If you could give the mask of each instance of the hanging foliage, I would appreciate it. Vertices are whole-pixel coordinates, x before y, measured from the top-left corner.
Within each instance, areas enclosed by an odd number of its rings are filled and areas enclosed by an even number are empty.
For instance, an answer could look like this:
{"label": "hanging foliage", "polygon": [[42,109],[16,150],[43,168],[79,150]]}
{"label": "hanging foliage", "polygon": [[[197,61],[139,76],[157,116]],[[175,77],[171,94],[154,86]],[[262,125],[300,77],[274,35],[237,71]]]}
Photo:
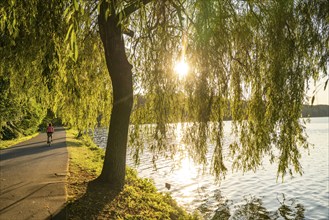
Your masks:
{"label": "hanging foliage", "polygon": [[[37,119],[23,125],[30,126],[38,121],[49,107],[67,124],[75,126],[81,131],[95,127],[98,119],[102,118],[108,124],[112,112],[109,140],[107,150],[126,149],[128,124],[132,99],[135,95],[131,121],[131,144],[136,150],[135,159],[142,150],[146,137],[154,140],[148,146],[154,154],[162,153],[170,157],[178,150],[168,142],[174,131],[173,122],[188,122],[184,128],[185,149],[195,161],[206,164],[207,144],[210,139],[215,145],[212,163],[212,171],[220,179],[227,170],[225,162],[229,157],[233,158],[233,168],[245,171],[258,169],[265,157],[278,164],[278,177],[294,172],[302,173],[299,149],[308,147],[304,125],[300,119],[308,78],[316,80],[324,75],[328,76],[329,44],[328,1],[310,1],[288,0],[284,1],[182,0],[153,1],[149,0],[67,1],[15,1],[1,2],[1,29],[0,54],[2,61],[0,65],[1,89],[0,110],[1,114],[0,129],[1,134],[16,126],[19,119],[31,117]],[[233,120],[232,134],[236,137],[229,147],[229,155],[224,154],[223,121],[226,117]],[[177,63],[185,67],[184,74],[177,75],[174,70]],[[139,125],[143,123],[152,123],[147,135]],[[125,166],[125,150],[119,165]],[[104,170],[110,170],[109,163],[104,163]],[[123,185],[122,175],[113,176],[120,178],[119,185]],[[135,90],[130,91],[130,79]],[[124,122],[119,118],[125,113]],[[118,92],[112,96],[112,90]]]}

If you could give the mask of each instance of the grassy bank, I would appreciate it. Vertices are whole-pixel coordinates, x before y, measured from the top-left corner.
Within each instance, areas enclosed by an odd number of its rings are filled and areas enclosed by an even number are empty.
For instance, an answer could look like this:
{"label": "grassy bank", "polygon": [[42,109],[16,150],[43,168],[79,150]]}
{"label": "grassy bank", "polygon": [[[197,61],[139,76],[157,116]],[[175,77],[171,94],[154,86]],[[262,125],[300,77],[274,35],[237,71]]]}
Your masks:
{"label": "grassy bank", "polygon": [[126,176],[126,184],[122,192],[118,194],[114,193],[107,186],[92,186],[89,182],[97,177],[101,170],[102,163],[104,156],[104,151],[96,146],[88,137],[84,137],[78,140],[74,138],[74,132],[68,130],[67,135],[67,143],[70,157],[69,170],[70,174],[68,180],[68,197],[67,214],[69,219],[185,219],[201,219],[197,214],[191,215],[178,206],[176,202],[172,199],[170,195],[158,192],[151,180],[139,178],[133,169],[128,168]]}
{"label": "grassy bank", "polygon": [[0,149],[4,149],[17,144],[30,139],[38,135],[40,133],[35,133],[35,134],[27,136],[21,137],[16,139],[3,141],[4,140],[0,140]]}

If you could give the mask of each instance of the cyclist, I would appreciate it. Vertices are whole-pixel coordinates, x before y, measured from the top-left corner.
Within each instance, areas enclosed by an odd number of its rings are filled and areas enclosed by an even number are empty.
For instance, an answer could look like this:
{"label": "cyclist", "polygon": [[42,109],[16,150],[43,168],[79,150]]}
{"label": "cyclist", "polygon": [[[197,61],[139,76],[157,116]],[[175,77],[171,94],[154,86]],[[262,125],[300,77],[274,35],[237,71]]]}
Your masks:
{"label": "cyclist", "polygon": [[[54,128],[51,124],[50,122],[47,128],[47,143],[52,142],[52,135],[54,131]],[[50,142],[49,139],[49,138],[51,138]]]}

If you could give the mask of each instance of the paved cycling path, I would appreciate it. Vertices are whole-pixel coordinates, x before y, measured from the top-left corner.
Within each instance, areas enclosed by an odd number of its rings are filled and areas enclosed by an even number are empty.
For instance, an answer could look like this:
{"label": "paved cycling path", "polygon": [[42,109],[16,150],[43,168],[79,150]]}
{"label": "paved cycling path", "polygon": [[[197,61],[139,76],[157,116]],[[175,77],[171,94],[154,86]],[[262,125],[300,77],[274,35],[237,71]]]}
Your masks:
{"label": "paved cycling path", "polygon": [[66,175],[68,171],[68,154],[66,146],[66,134],[64,129],[57,127],[53,136],[53,141],[50,147],[46,144],[47,133],[42,133],[35,137],[27,141],[6,149],[0,151],[0,219],[6,220],[35,219],[50,219],[54,214],[62,209],[66,200]]}

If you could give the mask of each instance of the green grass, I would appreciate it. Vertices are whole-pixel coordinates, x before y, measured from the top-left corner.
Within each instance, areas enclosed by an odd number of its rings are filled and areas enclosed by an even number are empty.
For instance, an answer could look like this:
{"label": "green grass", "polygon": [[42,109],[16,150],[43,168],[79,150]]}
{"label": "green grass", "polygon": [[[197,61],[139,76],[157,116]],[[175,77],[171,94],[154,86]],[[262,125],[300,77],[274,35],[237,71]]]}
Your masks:
{"label": "green grass", "polygon": [[101,172],[103,157],[104,159],[104,150],[100,149],[97,145],[96,146],[88,136],[84,136],[79,139],[73,138],[71,138],[76,136],[76,132],[75,134],[74,131],[70,130],[67,135],[70,137],[67,143],[70,155],[70,163],[71,163],[82,168],[86,171],[92,174],[98,174]]}
{"label": "green grass", "polygon": [[25,141],[30,139],[38,135],[40,133],[35,133],[35,134],[27,136],[21,137],[16,139],[10,140],[6,140],[4,141],[0,140],[0,149],[4,149],[12,146]]}
{"label": "green grass", "polygon": [[94,179],[100,174],[104,157],[104,151],[95,145],[89,137],[83,137],[79,140],[74,138],[75,132],[71,130],[67,132],[67,144],[69,152],[70,162],[69,168],[70,173],[68,180],[68,195],[69,201],[66,209],[69,219],[180,219],[184,220],[193,219],[202,219],[196,212],[192,215],[186,212],[183,208],[179,207],[174,199],[168,194],[158,192],[151,179],[143,179],[138,177],[136,171],[127,167],[126,182],[124,189],[118,194],[105,185],[94,188],[87,184]]}

